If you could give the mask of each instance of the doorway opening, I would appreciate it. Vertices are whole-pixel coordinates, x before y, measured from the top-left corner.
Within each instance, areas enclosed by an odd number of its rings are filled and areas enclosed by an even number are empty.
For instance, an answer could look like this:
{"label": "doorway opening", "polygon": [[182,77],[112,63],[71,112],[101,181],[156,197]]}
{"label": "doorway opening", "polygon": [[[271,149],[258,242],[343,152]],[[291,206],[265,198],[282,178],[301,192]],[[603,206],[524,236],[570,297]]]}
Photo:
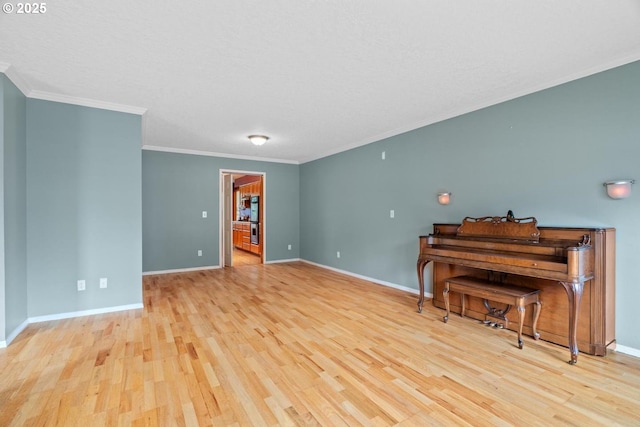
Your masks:
{"label": "doorway opening", "polygon": [[233,170],[220,170],[220,177],[221,190],[220,195],[221,217],[220,226],[220,265],[226,267],[234,267],[264,263],[266,249],[265,238],[266,234],[265,189],[266,174],[262,172],[257,172]]}

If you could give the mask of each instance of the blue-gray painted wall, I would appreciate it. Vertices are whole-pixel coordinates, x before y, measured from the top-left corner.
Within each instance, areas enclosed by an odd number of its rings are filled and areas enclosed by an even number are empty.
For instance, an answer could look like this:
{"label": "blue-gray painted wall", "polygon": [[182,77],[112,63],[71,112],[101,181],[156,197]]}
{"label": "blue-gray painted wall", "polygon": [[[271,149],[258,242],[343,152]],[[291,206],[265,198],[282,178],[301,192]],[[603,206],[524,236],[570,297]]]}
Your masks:
{"label": "blue-gray painted wall", "polygon": [[[96,309],[142,303],[141,275],[142,271],[141,180],[141,116],[40,100],[27,99],[27,233],[28,305],[29,317]],[[76,282],[80,279],[86,280],[86,291],[77,292]],[[103,277],[108,279],[108,289],[99,289],[99,280]]]}
{"label": "blue-gray painted wall", "polygon": [[[640,252],[640,188],[637,183],[629,200],[611,200],[606,195],[602,183],[610,179],[635,178],[640,182],[640,62],[631,64],[425,127],[348,151],[301,165],[300,174],[301,210],[301,258],[399,285],[417,289],[416,265],[419,235],[429,234],[433,223],[444,222],[458,223],[466,216],[505,215],[510,208],[518,217],[535,216],[541,226],[611,226],[617,228],[616,267],[617,281],[616,304],[616,337],[621,345],[640,349],[640,334],[636,331],[640,321],[637,257]],[[437,205],[436,195],[440,190],[454,193],[450,206]],[[395,219],[390,219],[390,210],[395,210]],[[380,158],[384,150],[386,161]]]}
{"label": "blue-gray painted wall", "polygon": [[[299,165],[236,159],[144,150],[142,155],[143,253],[143,271],[151,272],[191,268],[219,266],[220,216],[220,170],[248,171],[265,174],[265,196],[264,200],[266,223],[266,261],[299,258]],[[202,211],[207,211],[207,218],[202,218]],[[197,256],[197,250],[202,250],[202,257]],[[289,243],[293,249],[287,250]]]}
{"label": "blue-gray painted wall", "polygon": [[26,244],[26,120],[26,98],[20,91],[4,74],[0,74],[0,79],[3,92],[1,97],[3,106],[0,119],[4,123],[2,127],[3,174],[4,242],[4,315],[5,325],[3,329],[5,336],[0,338],[2,341],[18,328],[27,318],[27,289],[26,285],[27,271]]}

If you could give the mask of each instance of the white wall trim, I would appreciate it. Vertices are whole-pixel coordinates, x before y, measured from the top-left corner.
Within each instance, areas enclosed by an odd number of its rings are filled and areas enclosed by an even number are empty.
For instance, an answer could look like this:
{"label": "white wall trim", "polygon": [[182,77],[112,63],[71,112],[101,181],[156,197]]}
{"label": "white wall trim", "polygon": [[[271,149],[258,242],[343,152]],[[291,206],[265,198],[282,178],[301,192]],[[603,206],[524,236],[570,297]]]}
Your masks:
{"label": "white wall trim", "polygon": [[225,153],[214,152],[195,150],[147,145],[143,145],[141,149],[149,151],[156,151],[181,154],[186,154],[204,156],[227,158],[246,160],[291,164],[301,164],[297,161],[251,156],[229,154]]}
{"label": "white wall trim", "polygon": [[134,114],[143,116],[146,112],[147,108],[114,103],[103,101],[66,95],[37,90],[32,89],[25,79],[19,74],[11,64],[0,62],[0,72],[4,73],[21,92],[28,98],[44,100],[82,106],[120,112]]}
{"label": "white wall trim", "polygon": [[426,118],[422,120],[401,127],[368,137],[362,140],[347,144],[337,149],[332,150],[310,157],[299,159],[299,163],[302,164],[323,158],[388,138],[408,132],[472,112],[538,92],[567,83],[602,72],[640,60],[640,50],[628,55],[614,59],[606,63],[595,66],[532,86],[522,88],[505,95],[500,96],[492,99],[486,100],[474,105],[466,106]]}
{"label": "white wall trim", "polygon": [[24,320],[8,337],[7,336],[5,341],[0,341],[0,348],[4,348],[8,346],[17,336],[20,333],[27,327],[29,323],[29,319]]}
{"label": "white wall trim", "polygon": [[299,258],[294,258],[290,259],[281,259],[277,260],[265,261],[264,264],[276,264],[281,263],[296,262],[303,261]]}
{"label": "white wall trim", "polygon": [[100,314],[137,309],[143,309],[143,304],[141,303],[108,307],[103,308],[56,314],[32,317],[28,318],[21,324],[9,335],[5,341],[0,341],[0,348],[4,348],[8,346],[29,324],[64,319]]}
{"label": "white wall trim", "polygon": [[142,275],[144,276],[155,275],[170,274],[177,273],[192,272],[205,270],[209,270],[220,269],[219,264],[214,266],[208,266],[189,268],[177,269],[143,272]]}
{"label": "white wall trim", "polygon": [[100,314],[122,311],[129,310],[142,309],[144,304],[140,303],[126,305],[107,307],[103,308],[86,310],[48,315],[32,317],[28,318],[28,324],[35,323],[79,317]]}
{"label": "white wall trim", "polygon": [[631,347],[624,346],[616,344],[615,348],[613,350],[616,352],[622,353],[633,356],[638,357],[640,357],[640,349],[636,349]]}
{"label": "white wall trim", "polygon": [[26,96],[30,98],[76,105],[113,111],[133,114],[142,116],[146,113],[147,108],[126,105],[91,99],[65,95],[36,90],[31,90]]}
{"label": "white wall trim", "polygon": [[[343,274],[378,284],[389,287],[408,292],[414,294],[419,295],[419,290],[412,288],[381,280],[369,277],[343,270],[310,261],[302,259],[300,261],[323,268]],[[427,298],[433,298],[433,294],[425,292],[424,296]]]}
{"label": "white wall trim", "polygon": [[0,72],[4,73],[15,86],[26,96],[31,92],[31,88],[28,84],[15,69],[11,64],[0,62]]}

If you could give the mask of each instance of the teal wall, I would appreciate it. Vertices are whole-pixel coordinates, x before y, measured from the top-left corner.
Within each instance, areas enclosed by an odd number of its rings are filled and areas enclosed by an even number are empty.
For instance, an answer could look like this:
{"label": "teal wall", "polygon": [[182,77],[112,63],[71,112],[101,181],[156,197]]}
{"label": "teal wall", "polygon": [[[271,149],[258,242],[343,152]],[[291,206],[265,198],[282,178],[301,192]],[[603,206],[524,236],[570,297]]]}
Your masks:
{"label": "teal wall", "polygon": [[[27,99],[27,231],[28,309],[30,317],[142,303],[141,273],[142,269],[141,212],[141,116],[33,99]],[[76,285],[78,279],[86,280],[86,291],[78,292]],[[108,289],[99,289],[99,280],[102,276],[108,278]]]}
{"label": "teal wall", "polygon": [[[265,173],[266,257],[266,262],[299,257],[299,165],[153,151],[142,151],[143,271],[150,272],[213,266],[219,266],[220,212],[219,204],[220,190],[220,170],[233,170]],[[199,249],[203,251],[203,257],[196,256]],[[202,218],[202,211],[207,211],[207,218]],[[286,248],[289,244],[293,245],[291,252]]]}
{"label": "teal wall", "polygon": [[[26,98],[19,90],[4,74],[0,74],[0,84],[3,88],[1,97],[3,106],[0,118],[4,123],[2,127],[3,174],[4,240],[4,318],[5,324],[3,330],[6,338],[19,327],[27,318],[27,273],[26,240],[27,227],[26,216]],[[0,340],[6,339],[0,335]]]}
{"label": "teal wall", "polygon": [[[504,215],[510,208],[518,216],[535,216],[542,226],[611,226],[617,228],[616,267],[617,281],[616,336],[620,345],[640,349],[640,334],[636,333],[640,320],[637,257],[640,252],[640,187],[637,183],[629,200],[611,200],[606,196],[602,183],[609,179],[636,178],[640,183],[640,62],[631,64],[445,121],[332,156],[303,164],[300,169],[301,215],[301,258],[417,290],[416,265],[419,235],[429,234],[433,222],[460,222],[464,216]],[[452,203],[448,206],[437,205],[436,193],[444,190],[453,192]],[[395,220],[388,216],[391,209],[395,210]],[[386,160],[380,158],[385,150]]]}

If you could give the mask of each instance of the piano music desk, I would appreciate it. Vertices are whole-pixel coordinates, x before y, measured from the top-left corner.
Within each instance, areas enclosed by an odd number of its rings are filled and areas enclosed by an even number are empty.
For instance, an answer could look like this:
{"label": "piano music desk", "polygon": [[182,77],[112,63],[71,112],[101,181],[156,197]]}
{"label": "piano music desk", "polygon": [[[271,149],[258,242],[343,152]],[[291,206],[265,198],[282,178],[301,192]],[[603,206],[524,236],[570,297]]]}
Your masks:
{"label": "piano music desk", "polygon": [[496,302],[510,305],[516,307],[518,312],[518,348],[523,349],[522,331],[524,322],[525,306],[531,304],[535,304],[532,328],[534,339],[538,340],[540,336],[536,328],[540,312],[539,290],[529,288],[498,283],[469,276],[448,277],[444,284],[443,296],[445,304],[446,314],[443,319],[446,324],[450,313],[449,296],[449,292],[458,292],[461,296],[461,310],[460,315],[464,318],[466,307],[466,295],[473,296]]}

